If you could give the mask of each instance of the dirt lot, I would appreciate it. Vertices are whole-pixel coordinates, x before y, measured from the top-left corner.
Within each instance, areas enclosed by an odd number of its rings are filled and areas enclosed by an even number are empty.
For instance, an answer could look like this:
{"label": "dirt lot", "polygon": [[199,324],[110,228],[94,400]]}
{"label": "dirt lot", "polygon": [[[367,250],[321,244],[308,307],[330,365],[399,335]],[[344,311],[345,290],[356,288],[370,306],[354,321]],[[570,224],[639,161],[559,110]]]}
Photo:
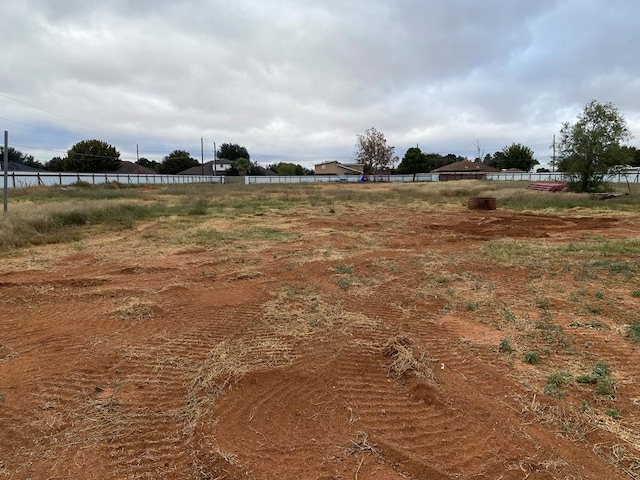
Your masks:
{"label": "dirt lot", "polygon": [[[459,205],[371,207],[347,204],[330,208],[319,206],[231,218],[161,219],[113,234],[98,230],[73,244],[28,248],[2,260],[0,272],[0,478],[21,479],[102,478],[242,479],[640,479],[640,363],[632,332],[640,309],[639,216],[576,210],[560,213],[472,212]],[[597,361],[606,362],[606,372],[594,370]]]}

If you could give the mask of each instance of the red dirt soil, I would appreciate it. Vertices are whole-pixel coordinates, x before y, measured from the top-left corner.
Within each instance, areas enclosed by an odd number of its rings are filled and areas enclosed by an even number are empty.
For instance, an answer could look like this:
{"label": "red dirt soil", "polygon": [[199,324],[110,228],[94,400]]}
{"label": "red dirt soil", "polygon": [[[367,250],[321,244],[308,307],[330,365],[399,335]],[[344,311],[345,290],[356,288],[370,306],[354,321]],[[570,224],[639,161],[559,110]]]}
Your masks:
{"label": "red dirt soil", "polygon": [[[537,272],[522,256],[498,262],[483,256],[482,245],[506,239],[548,246],[581,242],[593,235],[608,239],[639,238],[640,221],[633,216],[605,217],[577,211],[566,215],[470,211],[454,207],[424,213],[382,208],[356,215],[357,209],[334,214],[274,215],[244,220],[286,232],[286,238],[248,240],[224,245],[179,245],[152,239],[159,225],[152,223],[126,233],[92,236],[77,246],[46,246],[26,250],[3,261],[0,271],[0,427],[0,476],[12,479],[112,478],[231,479],[637,479],[637,431],[640,365],[635,344],[612,328],[569,327],[589,323],[569,300],[548,285],[572,284],[579,291],[581,281],[549,261]],[[622,418],[612,427],[601,418],[590,423],[578,413],[582,398],[597,406],[588,386],[573,385],[563,400],[541,393],[546,376],[555,367],[605,358],[617,385],[615,406]],[[536,332],[512,327],[501,318],[506,308],[520,318],[539,319],[535,300],[547,285],[554,323],[563,327],[565,347],[551,345],[540,366],[522,363],[524,341]],[[610,282],[601,283],[614,307],[637,312],[639,301]],[[514,354],[498,353],[500,340],[513,334]],[[639,283],[635,273],[628,290]]]}

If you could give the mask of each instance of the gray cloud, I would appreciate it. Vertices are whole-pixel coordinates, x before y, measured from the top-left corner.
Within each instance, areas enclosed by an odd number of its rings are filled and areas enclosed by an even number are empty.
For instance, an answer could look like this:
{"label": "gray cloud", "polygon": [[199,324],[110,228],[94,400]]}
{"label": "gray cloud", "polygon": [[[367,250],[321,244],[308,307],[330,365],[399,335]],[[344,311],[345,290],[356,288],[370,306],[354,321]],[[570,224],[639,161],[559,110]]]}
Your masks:
{"label": "gray cloud", "polygon": [[26,0],[5,5],[6,28],[0,30],[0,57],[7,72],[0,81],[0,93],[82,123],[77,123],[0,96],[7,128],[22,144],[64,150],[77,140],[94,136],[107,140],[130,154],[138,143],[153,152],[198,145],[200,140],[241,143],[254,155],[312,162],[312,158],[348,158],[354,151],[355,135],[375,125],[402,156],[406,147],[417,144],[430,151],[474,152],[473,140],[481,139],[489,152],[515,141],[531,144],[541,158],[549,154],[547,145],[563,121],[571,120],[591,98],[615,103],[627,117],[633,130],[640,128],[640,99],[635,92],[640,81],[638,45],[640,34],[634,22],[640,12],[640,5],[622,0],[545,0],[437,1],[327,0],[320,2],[237,0],[192,2],[125,0],[107,2],[80,0]]}

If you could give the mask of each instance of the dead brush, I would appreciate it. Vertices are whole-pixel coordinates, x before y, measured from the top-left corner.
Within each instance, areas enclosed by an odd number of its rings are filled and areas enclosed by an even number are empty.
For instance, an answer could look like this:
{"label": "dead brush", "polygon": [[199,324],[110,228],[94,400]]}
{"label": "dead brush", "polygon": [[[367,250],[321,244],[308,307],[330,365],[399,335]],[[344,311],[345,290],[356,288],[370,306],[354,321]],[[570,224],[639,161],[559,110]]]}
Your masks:
{"label": "dead brush", "polygon": [[136,297],[132,297],[124,304],[115,309],[113,316],[120,320],[141,320],[154,318],[155,314],[151,302],[145,301]]}
{"label": "dead brush", "polygon": [[427,363],[430,360],[424,351],[416,358],[412,344],[413,342],[407,337],[400,334],[389,339],[383,348],[382,354],[390,360],[388,366],[388,375],[396,380],[399,380],[411,374],[416,378],[432,386],[437,386],[432,370]]}
{"label": "dead brush", "polygon": [[187,433],[192,433],[198,421],[205,411],[212,406],[215,401],[225,389],[242,378],[251,368],[242,354],[246,349],[246,345],[239,341],[225,340],[218,344],[214,349],[209,352],[208,356],[193,377],[186,396],[185,423],[185,429]]}
{"label": "dead brush", "polygon": [[357,455],[363,453],[372,454],[378,458],[381,459],[380,451],[377,445],[369,443],[369,437],[367,433],[359,430],[356,434],[356,441],[350,441],[349,449],[347,450],[347,454],[352,455]]}

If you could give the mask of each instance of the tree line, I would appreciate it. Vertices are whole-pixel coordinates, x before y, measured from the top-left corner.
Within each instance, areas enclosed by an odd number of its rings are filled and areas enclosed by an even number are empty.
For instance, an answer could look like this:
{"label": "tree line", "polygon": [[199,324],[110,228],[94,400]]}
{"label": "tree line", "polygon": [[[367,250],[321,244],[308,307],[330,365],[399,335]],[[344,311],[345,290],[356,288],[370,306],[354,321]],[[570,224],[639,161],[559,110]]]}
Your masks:
{"label": "tree line", "polygon": [[[574,123],[564,122],[561,127],[558,148],[558,170],[565,175],[570,191],[581,192],[594,192],[604,188],[607,175],[623,171],[626,166],[640,167],[640,151],[635,147],[622,144],[633,138],[625,118],[612,103],[600,103],[592,99],[584,108]],[[364,166],[365,174],[375,172],[395,173],[389,166],[399,159],[394,155],[394,147],[388,146],[383,134],[372,128],[363,135],[358,135],[356,145],[358,150],[356,157]],[[512,143],[499,151],[474,160],[498,169],[517,169],[528,172],[539,163],[534,157],[534,151],[529,147],[519,143]],[[444,165],[467,159],[450,154],[425,153],[417,146],[408,149],[395,172],[403,174],[427,173]]]}
{"label": "tree line", "polygon": [[[50,161],[43,163],[35,160],[33,156],[20,151],[12,147],[7,148],[9,162],[40,170],[56,172],[103,173],[116,172],[121,164],[120,153],[115,147],[101,140],[92,139],[78,142],[69,149],[64,157],[53,157]],[[216,160],[226,162],[230,165],[225,171],[225,175],[313,175],[313,171],[298,164],[283,162],[275,163],[264,168],[253,161],[246,147],[231,143],[223,143],[216,152]],[[165,156],[160,162],[142,157],[135,164],[149,169],[160,174],[176,174],[202,164],[186,150],[177,149]],[[0,145],[0,159],[4,148]]]}
{"label": "tree line", "polygon": [[[624,117],[612,103],[601,104],[594,100],[585,106],[574,123],[566,122],[562,124],[558,146],[558,169],[568,177],[570,190],[584,192],[602,189],[606,175],[615,172],[625,166],[640,167],[640,151],[635,147],[621,144],[633,138]],[[454,154],[425,153],[417,146],[408,149],[396,169],[393,165],[399,161],[392,146],[388,145],[383,133],[371,128],[356,136],[356,149],[355,160],[362,165],[364,176],[381,172],[388,174],[407,174],[426,173],[449,164],[468,159]],[[93,139],[78,142],[69,149],[64,157],[55,157],[45,164],[35,161],[33,157],[11,147],[7,150],[9,161],[33,168],[58,172],[100,173],[117,171],[121,164],[120,153],[115,147],[101,140]],[[252,160],[245,146],[224,142],[216,152],[216,158],[230,163],[225,175],[312,175],[313,171],[297,164],[281,162],[270,165],[264,169]],[[474,160],[498,169],[517,169],[528,172],[539,164],[531,147],[515,142],[501,150]],[[140,157],[137,164],[162,174],[177,174],[201,163],[185,150],[174,150],[159,162]]]}

